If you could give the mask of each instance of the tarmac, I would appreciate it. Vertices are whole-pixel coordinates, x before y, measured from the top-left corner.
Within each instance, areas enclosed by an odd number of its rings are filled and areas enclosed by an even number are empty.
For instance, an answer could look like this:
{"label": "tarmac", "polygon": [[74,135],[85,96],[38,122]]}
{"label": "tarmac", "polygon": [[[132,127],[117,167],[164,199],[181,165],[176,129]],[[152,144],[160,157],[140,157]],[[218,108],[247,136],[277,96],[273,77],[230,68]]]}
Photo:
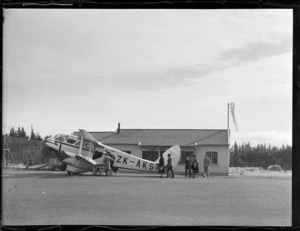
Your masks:
{"label": "tarmac", "polygon": [[2,169],[2,225],[7,226],[40,225],[89,225],[112,226],[254,226],[291,226],[292,179],[256,178],[237,176],[200,178],[186,178],[181,175],[175,175],[175,178],[159,178],[159,174],[127,173],[117,173],[110,177],[102,176],[93,176],[91,172],[76,176],[68,176],[66,172],[56,171],[41,171]]}

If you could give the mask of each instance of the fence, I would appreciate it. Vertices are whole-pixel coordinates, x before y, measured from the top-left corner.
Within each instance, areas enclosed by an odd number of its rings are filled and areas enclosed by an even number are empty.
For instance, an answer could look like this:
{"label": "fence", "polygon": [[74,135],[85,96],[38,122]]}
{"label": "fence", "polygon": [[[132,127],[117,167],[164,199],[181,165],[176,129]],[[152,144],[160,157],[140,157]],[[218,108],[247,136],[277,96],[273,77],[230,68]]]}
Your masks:
{"label": "fence", "polygon": [[44,163],[44,159],[42,153],[42,149],[45,143],[41,141],[29,140],[22,138],[6,136],[2,136],[3,151],[4,159],[3,157],[4,163],[4,164],[8,163],[12,163],[11,162],[10,158],[14,160],[14,164],[26,164],[28,159],[29,160],[29,164],[39,164]]}
{"label": "fence", "polygon": [[230,167],[229,170],[229,175],[240,175],[244,173],[245,172],[258,172],[264,169],[260,167]]}

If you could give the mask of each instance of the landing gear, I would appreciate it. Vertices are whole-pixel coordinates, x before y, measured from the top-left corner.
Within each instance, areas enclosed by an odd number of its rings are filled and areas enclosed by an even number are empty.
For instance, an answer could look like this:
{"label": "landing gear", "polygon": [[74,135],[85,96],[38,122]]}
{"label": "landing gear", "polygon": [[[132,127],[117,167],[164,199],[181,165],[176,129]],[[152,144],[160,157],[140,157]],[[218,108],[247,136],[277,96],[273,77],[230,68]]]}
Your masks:
{"label": "landing gear", "polygon": [[69,171],[67,171],[69,176],[73,176],[73,172]]}

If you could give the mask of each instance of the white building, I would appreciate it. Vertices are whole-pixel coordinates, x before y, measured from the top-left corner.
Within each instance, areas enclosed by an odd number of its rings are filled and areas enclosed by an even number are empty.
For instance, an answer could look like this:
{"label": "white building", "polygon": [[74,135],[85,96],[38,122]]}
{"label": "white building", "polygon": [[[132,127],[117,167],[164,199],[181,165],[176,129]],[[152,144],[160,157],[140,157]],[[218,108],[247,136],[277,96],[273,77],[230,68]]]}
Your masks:
{"label": "white building", "polygon": [[199,163],[199,168],[200,172],[203,172],[203,159],[207,153],[212,161],[211,168],[211,175],[228,175],[229,171],[229,151],[228,134],[226,129],[120,129],[120,125],[116,132],[90,132],[96,139],[104,144],[108,145],[131,154],[146,159],[154,161],[160,156],[158,155],[170,147],[177,144],[181,147],[181,154],[179,163],[175,171],[178,174],[183,174],[185,170],[184,162],[187,154],[194,154],[197,156]]}

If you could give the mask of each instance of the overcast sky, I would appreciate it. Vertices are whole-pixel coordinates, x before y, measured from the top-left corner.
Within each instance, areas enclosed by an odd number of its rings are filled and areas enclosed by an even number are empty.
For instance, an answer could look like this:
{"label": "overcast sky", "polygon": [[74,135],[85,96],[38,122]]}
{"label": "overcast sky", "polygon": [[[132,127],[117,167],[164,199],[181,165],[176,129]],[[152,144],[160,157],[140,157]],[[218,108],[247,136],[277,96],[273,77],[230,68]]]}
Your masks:
{"label": "overcast sky", "polygon": [[3,31],[3,133],[8,133],[11,127],[24,127],[29,135],[31,123],[40,136],[53,135],[60,132],[70,133],[80,128],[90,131],[115,131],[119,121],[122,128],[208,129],[227,129],[227,103],[235,102],[235,112],[238,129],[237,133],[230,117],[231,141],[256,143],[269,143],[276,146],[292,143],[292,10],[83,10],[41,9],[5,9]]}

